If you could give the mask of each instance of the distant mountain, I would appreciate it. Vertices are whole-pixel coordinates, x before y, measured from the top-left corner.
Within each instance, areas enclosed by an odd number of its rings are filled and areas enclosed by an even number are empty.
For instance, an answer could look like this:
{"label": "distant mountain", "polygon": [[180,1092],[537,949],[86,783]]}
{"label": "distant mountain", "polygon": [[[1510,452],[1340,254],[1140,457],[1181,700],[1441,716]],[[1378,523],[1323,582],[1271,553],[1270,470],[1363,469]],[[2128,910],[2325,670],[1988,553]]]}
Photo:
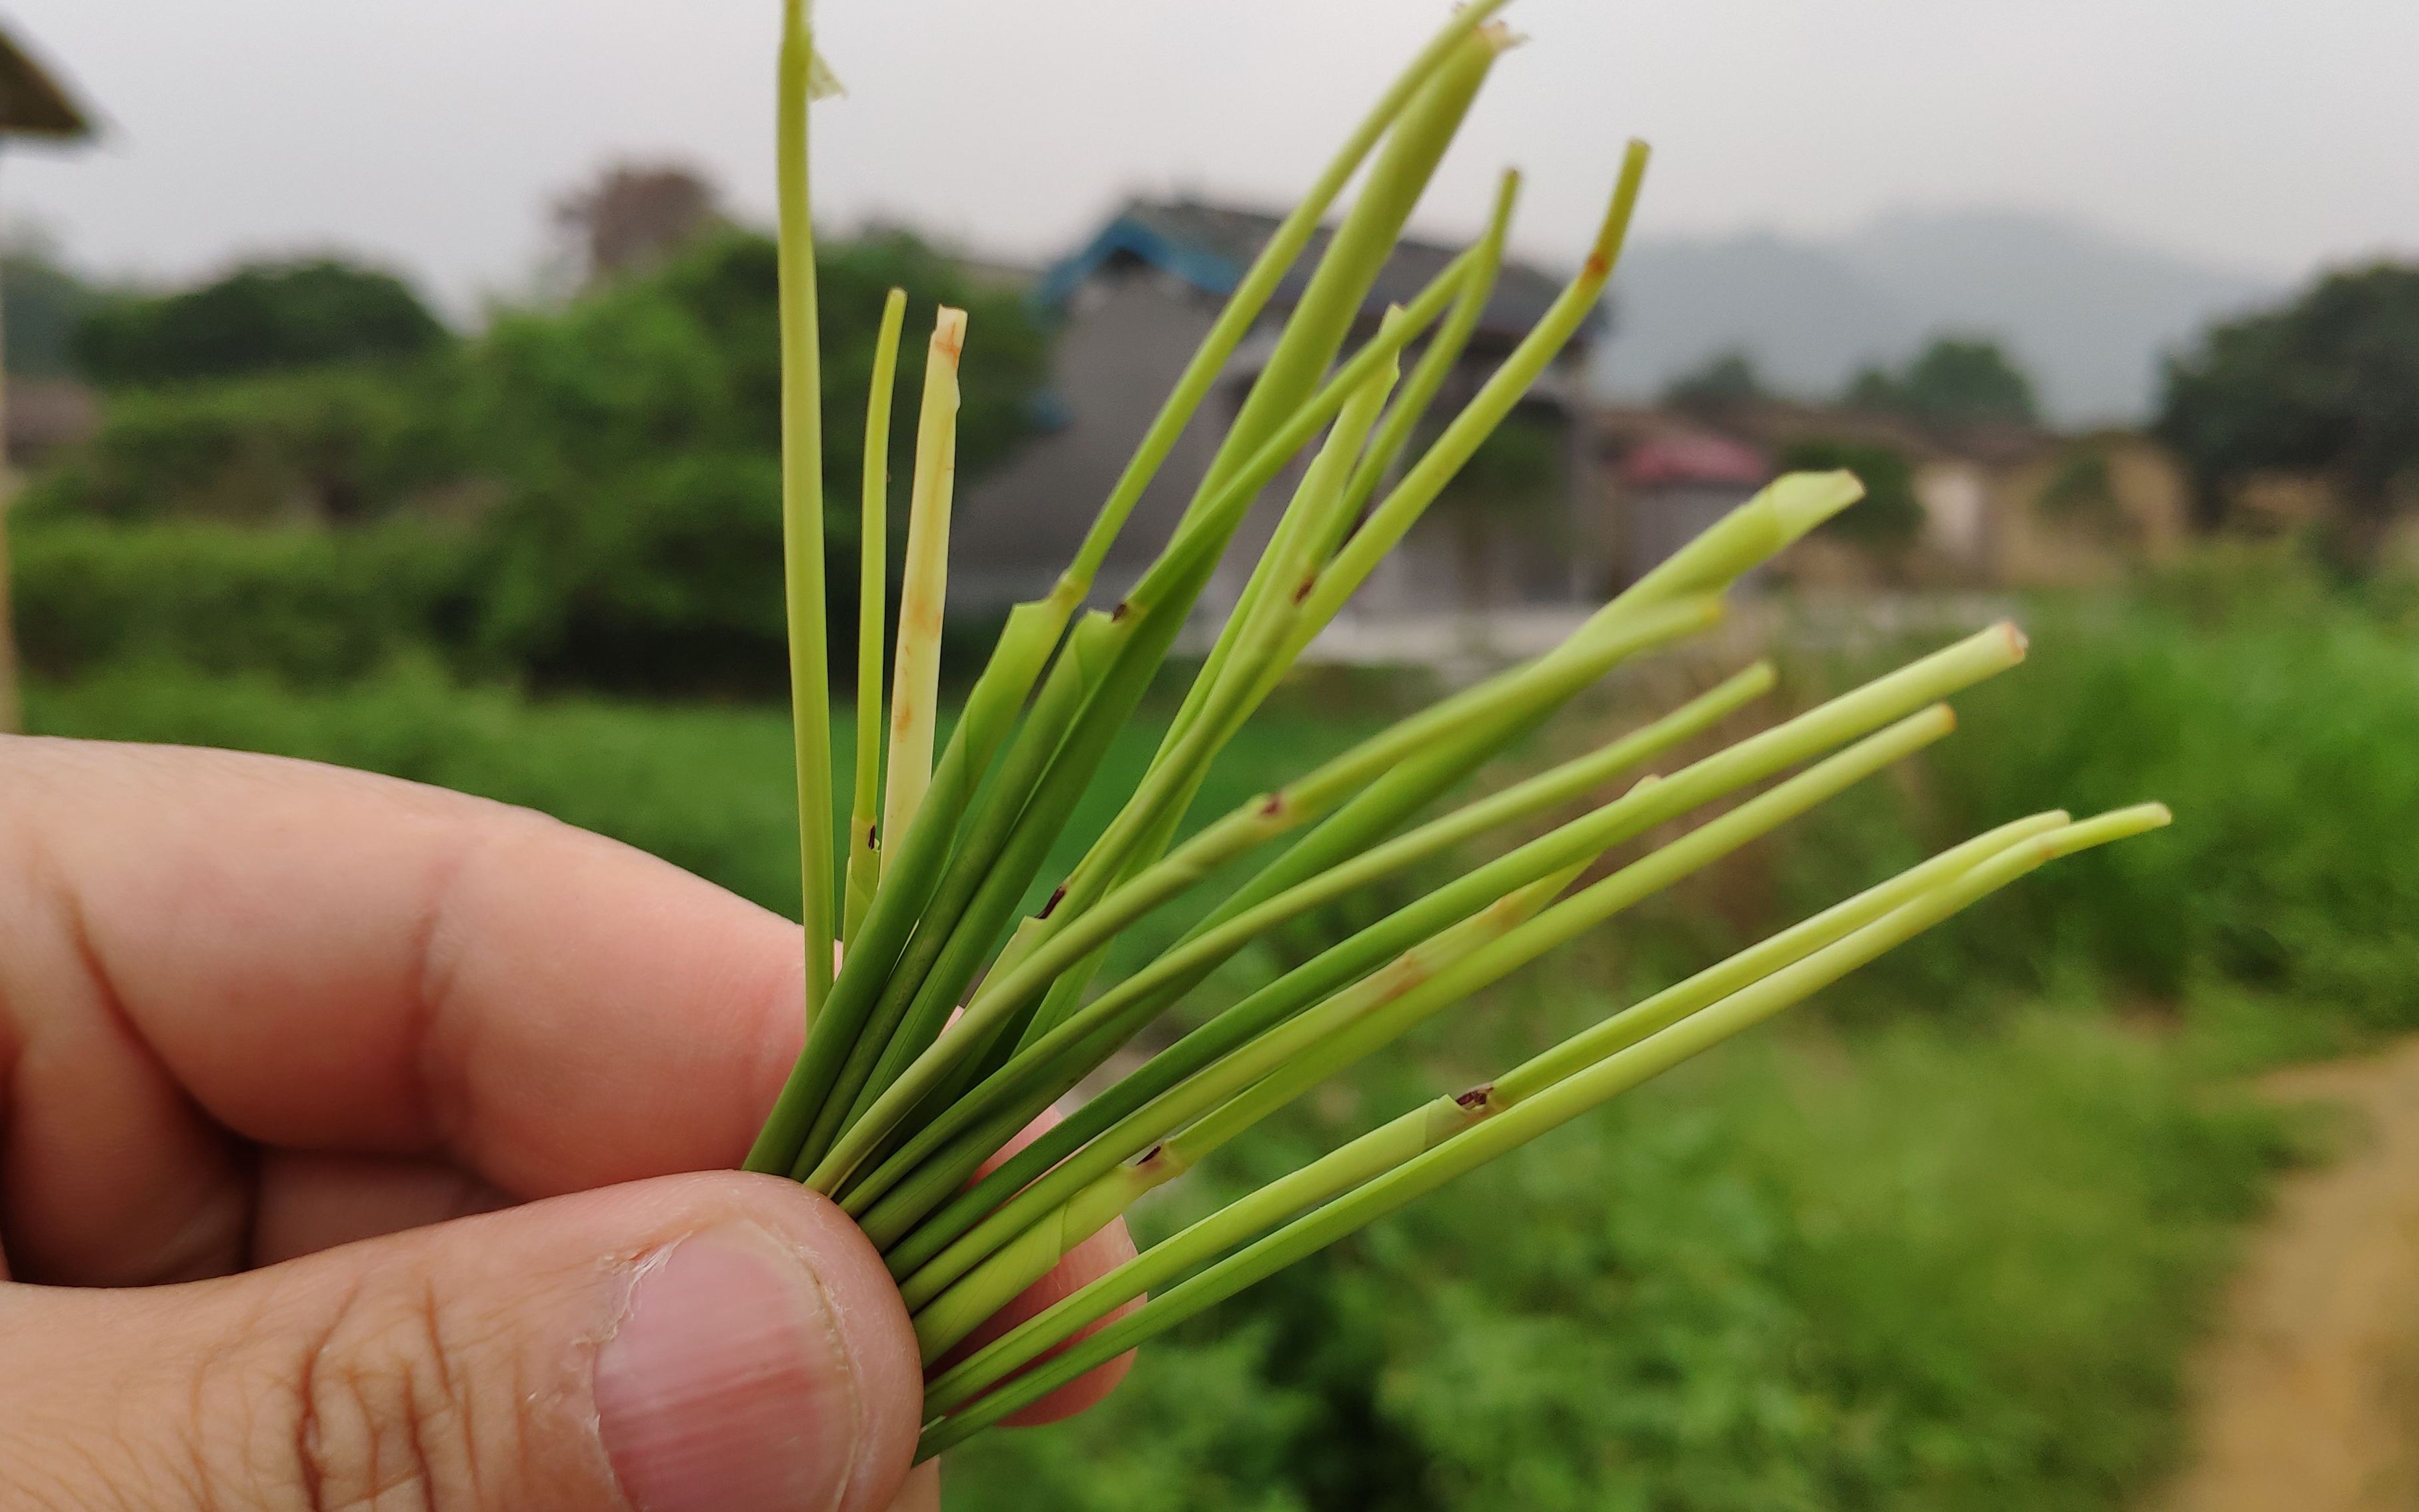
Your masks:
{"label": "distant mountain", "polygon": [[2140,417],[2153,401],[2159,355],[2188,339],[2209,320],[2278,292],[2274,283],[2134,245],[2088,226],[2044,214],[1991,209],[1891,213],[1841,240],[1817,241],[1758,232],[1714,239],[1644,239],[1631,246],[1617,278],[1614,337],[1598,350],[1595,379],[1610,394],[1645,397],[1725,348],[1744,348],[1777,388],[1810,394],[1833,393],[1864,363],[1900,361],[1937,332],[1982,332],[1999,339],[2034,379],[2051,417],[2068,423]]}

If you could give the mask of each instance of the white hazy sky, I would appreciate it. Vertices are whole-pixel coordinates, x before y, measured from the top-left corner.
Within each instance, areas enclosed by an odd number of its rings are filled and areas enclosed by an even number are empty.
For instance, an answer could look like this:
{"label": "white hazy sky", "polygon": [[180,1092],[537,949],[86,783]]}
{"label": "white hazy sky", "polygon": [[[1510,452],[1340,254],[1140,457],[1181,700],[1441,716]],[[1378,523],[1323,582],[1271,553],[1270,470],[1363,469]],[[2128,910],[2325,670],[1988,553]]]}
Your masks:
{"label": "white hazy sky", "polygon": [[[2419,0],[1519,0],[1510,14],[1533,41],[1503,61],[1421,219],[1443,233],[1473,225],[1500,163],[1530,170],[1520,242],[1554,261],[1582,239],[1625,137],[1644,134],[1659,149],[1640,226],[1647,234],[1764,228],[1827,235],[1891,208],[1990,205],[2065,212],[2142,242],[2273,277],[2370,253],[2419,251]],[[712,171],[745,214],[769,206],[770,57],[778,0],[0,0],[17,32],[66,72],[112,125],[106,144],[73,157],[18,150],[0,170],[0,214],[44,224],[86,265],[112,272],[181,276],[253,252],[343,246],[415,271],[456,311],[525,285],[546,247],[545,204],[615,156],[684,157]],[[1296,192],[1367,100],[1443,13],[1442,0],[821,0],[824,47],[852,92],[818,113],[818,192],[825,219],[902,218],[987,251],[1039,257],[1071,243],[1124,191],[1183,186],[1265,201]]]}

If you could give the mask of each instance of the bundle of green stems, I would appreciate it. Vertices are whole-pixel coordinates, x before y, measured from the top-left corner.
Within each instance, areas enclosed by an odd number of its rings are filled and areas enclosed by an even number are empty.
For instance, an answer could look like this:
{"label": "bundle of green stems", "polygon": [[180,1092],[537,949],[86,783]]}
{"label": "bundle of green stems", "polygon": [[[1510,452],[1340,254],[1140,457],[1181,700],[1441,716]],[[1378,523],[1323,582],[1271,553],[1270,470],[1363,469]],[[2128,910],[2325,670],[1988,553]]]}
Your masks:
{"label": "bundle of green stems", "polygon": [[[1755,664],[1665,716],[1504,789],[1456,803],[1455,792],[1624,661],[1716,625],[1733,583],[1862,495],[1848,473],[1786,474],[1600,608],[1553,650],[1471,686],[1227,813],[1198,822],[1192,804],[1220,752],[1593,315],[1618,259],[1647,160],[1633,142],[1581,271],[1456,413],[1430,414],[1493,296],[1519,182],[1507,173],[1483,235],[1407,302],[1364,319],[1373,285],[1490,69],[1513,41],[1486,0],[1459,8],[1357,127],[1240,280],[1050,593],[1015,608],[935,756],[960,355],[970,334],[963,311],[936,312],[917,417],[896,647],[884,666],[892,391],[908,301],[894,290],[884,312],[866,419],[854,790],[845,842],[834,839],[814,266],[807,164],[809,100],[829,89],[804,0],[787,0],[779,86],[785,538],[803,873],[807,1042],[747,1165],[809,1183],[853,1214],[900,1281],[929,1368],[925,1455],[936,1454],[1225,1296],[1775,1013],[2052,858],[2165,824],[2157,804],[2076,822],[2055,810],[2005,824],[1624,1010],[1487,1083],[1415,1109],[1175,1234],[994,1342],[968,1352],[974,1330],[1128,1208],[1330,1077],[1569,940],[1951,732],[1948,697],[2022,660],[2022,635],[1998,625],[1694,762],[1656,767],[1773,687],[1770,666]],[[1044,907],[1020,919],[1019,906],[1163,666],[1248,512],[1280,485],[1289,489],[1271,533],[1145,771]],[[1531,837],[1348,935],[1195,1026],[1071,1109],[1065,1100],[1239,952],[1279,924],[1503,831]],[[1276,327],[1211,462],[1158,557],[1109,609],[1093,608],[1097,577],[1140,497],[1264,321]],[[1102,976],[1122,932],[1231,866],[1256,867],[1174,944],[1115,980]],[[1281,323],[1269,320],[1273,300],[1356,177],[1360,181]],[[1709,809],[1718,813],[1608,871],[1607,856]],[[1066,1116],[1004,1161],[999,1153],[1054,1105]]]}

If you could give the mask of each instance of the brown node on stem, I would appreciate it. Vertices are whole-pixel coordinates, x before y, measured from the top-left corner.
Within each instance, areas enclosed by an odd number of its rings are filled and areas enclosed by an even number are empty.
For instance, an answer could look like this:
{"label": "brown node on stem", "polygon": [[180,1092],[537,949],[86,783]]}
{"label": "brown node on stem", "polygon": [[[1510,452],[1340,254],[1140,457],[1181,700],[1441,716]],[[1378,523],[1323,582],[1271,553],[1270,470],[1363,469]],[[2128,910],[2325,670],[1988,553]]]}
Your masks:
{"label": "brown node on stem", "polygon": [[1067,887],[1063,883],[1057,887],[1036,917],[1046,919],[1067,894]]}
{"label": "brown node on stem", "polygon": [[1495,1085],[1490,1082],[1471,1088],[1457,1095],[1456,1099],[1456,1104],[1465,1109],[1475,1109],[1484,1105],[1490,1100]]}

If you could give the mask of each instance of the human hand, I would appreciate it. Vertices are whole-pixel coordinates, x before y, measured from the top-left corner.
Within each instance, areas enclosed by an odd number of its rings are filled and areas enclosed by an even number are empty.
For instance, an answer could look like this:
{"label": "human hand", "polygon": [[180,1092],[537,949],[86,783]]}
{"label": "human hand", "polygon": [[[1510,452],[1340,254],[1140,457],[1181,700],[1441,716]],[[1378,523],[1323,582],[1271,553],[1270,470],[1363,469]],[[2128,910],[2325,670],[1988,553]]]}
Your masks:
{"label": "human hand", "polygon": [[[231,1505],[866,1512],[938,1504],[932,1467],[909,1479],[921,1381],[907,1316],[873,1249],[834,1206],[789,1181],[732,1172],[799,1048],[797,929],[645,855],[523,811],[379,778],[259,756],[0,737],[0,1504],[53,1507]],[[1096,1237],[1012,1312],[1025,1312],[1132,1253],[1121,1228]],[[1113,1386],[1122,1361],[1054,1396],[1030,1421],[1081,1410]]]}

